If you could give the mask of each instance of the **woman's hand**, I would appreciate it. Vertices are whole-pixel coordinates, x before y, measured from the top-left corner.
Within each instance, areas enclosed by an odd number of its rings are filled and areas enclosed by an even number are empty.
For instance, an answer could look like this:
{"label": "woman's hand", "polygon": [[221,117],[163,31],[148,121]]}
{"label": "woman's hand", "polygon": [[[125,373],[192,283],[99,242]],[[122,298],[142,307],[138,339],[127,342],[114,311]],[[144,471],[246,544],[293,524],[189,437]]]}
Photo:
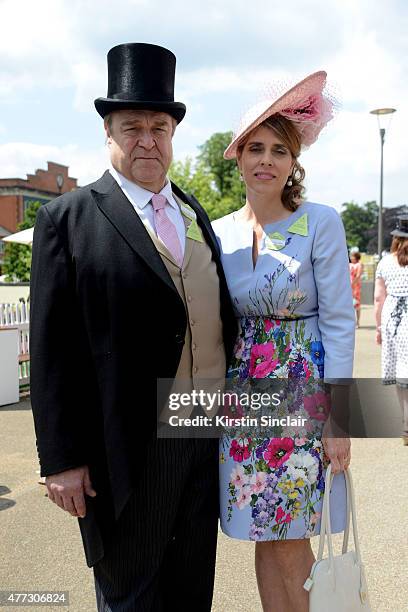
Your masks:
{"label": "woman's hand", "polygon": [[339,473],[345,470],[349,467],[351,458],[351,442],[349,437],[341,437],[339,438],[333,437],[333,431],[331,422],[329,417],[324,426],[322,433],[322,440],[324,451],[331,463],[333,475]]}
{"label": "woman's hand", "polygon": [[381,345],[382,343],[382,339],[381,330],[377,329],[376,332],[376,344]]}

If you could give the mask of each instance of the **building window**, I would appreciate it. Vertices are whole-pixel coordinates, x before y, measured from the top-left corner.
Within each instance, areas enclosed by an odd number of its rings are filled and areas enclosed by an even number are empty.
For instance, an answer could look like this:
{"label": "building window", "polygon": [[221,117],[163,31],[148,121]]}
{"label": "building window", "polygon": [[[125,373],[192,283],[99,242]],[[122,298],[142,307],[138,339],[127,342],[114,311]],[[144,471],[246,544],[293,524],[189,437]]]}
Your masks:
{"label": "building window", "polygon": [[36,202],[40,202],[41,204],[45,204],[49,202],[51,199],[29,196],[23,196],[23,218],[25,219],[26,212],[30,205]]}

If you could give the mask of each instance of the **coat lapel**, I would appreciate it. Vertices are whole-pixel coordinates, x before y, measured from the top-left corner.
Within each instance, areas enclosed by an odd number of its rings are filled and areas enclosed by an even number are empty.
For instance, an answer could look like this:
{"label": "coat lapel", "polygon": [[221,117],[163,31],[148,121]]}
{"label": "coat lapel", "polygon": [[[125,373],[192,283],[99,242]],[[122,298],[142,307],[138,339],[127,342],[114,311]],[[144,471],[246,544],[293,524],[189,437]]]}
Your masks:
{"label": "coat lapel", "polygon": [[184,192],[173,183],[171,183],[173,193],[183,201],[193,208],[197,216],[197,222],[203,232],[204,238],[211,250],[214,258],[216,262],[219,262],[220,254],[219,247],[211,226],[211,224],[207,216],[203,211],[194,196],[185,194]]}
{"label": "coat lapel", "polygon": [[154,244],[140,218],[129,201],[124,194],[115,180],[107,170],[98,182],[97,181],[91,191],[98,207],[132,249],[139,255],[158,277],[179,295],[175,286]]}
{"label": "coat lapel", "polygon": [[[142,258],[156,275],[179,295],[170,275],[167,270],[156,247],[138,215],[108,170],[100,179],[95,182],[91,192],[99,208],[133,250]],[[173,193],[178,197],[193,208],[197,216],[197,221],[210,248],[220,274],[219,248],[208,218],[193,196],[188,196],[172,182]]]}

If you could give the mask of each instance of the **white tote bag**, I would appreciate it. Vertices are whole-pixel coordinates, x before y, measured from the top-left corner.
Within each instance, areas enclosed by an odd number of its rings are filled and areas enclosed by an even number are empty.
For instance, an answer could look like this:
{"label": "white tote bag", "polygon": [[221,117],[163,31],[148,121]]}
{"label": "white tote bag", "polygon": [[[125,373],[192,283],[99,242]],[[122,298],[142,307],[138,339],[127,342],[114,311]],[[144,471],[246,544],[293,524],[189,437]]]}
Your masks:
{"label": "white tote bag", "polygon": [[[323,504],[318,555],[316,560],[312,567],[309,578],[305,582],[304,587],[309,593],[309,612],[355,612],[360,611],[371,612],[364,568],[362,563],[358,538],[354,492],[350,468],[344,471],[347,493],[347,513],[346,526],[343,538],[342,555],[333,556],[333,548],[330,515],[330,490],[333,478],[330,464],[327,469],[324,499]],[[350,524],[350,513],[352,517],[355,551],[348,551],[348,547]],[[323,559],[323,554],[326,534],[328,545],[328,558]]]}

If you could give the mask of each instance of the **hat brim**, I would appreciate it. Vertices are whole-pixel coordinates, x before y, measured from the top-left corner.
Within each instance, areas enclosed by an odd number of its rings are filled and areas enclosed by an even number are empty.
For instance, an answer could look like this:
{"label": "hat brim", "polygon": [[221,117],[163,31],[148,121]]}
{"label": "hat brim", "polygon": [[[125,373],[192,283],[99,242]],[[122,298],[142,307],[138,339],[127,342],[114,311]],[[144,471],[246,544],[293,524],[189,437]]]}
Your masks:
{"label": "hat brim", "polygon": [[389,233],[393,236],[400,237],[404,237],[408,238],[408,232],[404,232],[400,230],[394,230]]}
{"label": "hat brim", "polygon": [[327,75],[326,71],[318,71],[308,76],[293,86],[270,105],[262,110],[250,123],[237,133],[224,153],[224,159],[233,159],[236,157],[238,145],[248,134],[262,123],[269,117],[282,111],[288,107],[292,107],[304,100],[304,90],[308,89],[321,92],[325,86]]}
{"label": "hat brim", "polygon": [[113,111],[130,109],[143,110],[150,110],[160,112],[164,112],[176,119],[177,123],[180,123],[184,117],[186,112],[186,106],[180,102],[137,101],[125,100],[118,100],[110,98],[97,98],[94,102],[97,111],[102,118]]}

